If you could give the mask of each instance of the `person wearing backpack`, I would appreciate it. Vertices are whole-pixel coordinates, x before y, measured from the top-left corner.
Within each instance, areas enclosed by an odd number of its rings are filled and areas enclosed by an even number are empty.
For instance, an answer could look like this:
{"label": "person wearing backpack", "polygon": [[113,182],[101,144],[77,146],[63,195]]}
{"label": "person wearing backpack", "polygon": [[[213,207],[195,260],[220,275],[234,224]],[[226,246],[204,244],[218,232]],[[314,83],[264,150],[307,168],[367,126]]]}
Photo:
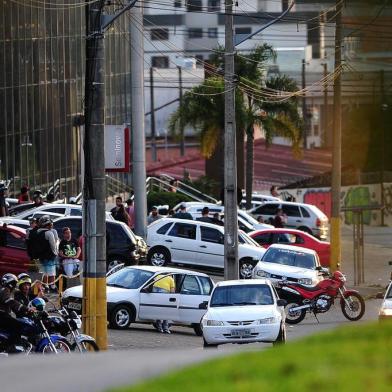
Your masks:
{"label": "person wearing backpack", "polygon": [[53,223],[49,216],[45,215],[39,219],[39,228],[37,232],[36,241],[37,256],[38,256],[40,267],[40,271],[43,275],[43,282],[48,284],[50,290],[56,293],[57,289],[54,283],[56,276],[56,262],[58,254],[58,244],[59,240],[57,232],[53,227]]}

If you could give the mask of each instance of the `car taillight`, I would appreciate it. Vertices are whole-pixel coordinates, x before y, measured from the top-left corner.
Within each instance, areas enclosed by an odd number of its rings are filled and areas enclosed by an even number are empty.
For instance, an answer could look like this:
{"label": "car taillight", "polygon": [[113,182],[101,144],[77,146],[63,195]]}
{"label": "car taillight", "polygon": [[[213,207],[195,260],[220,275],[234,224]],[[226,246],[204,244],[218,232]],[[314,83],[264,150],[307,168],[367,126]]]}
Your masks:
{"label": "car taillight", "polygon": [[316,227],[320,227],[322,224],[321,220],[318,218],[316,220]]}

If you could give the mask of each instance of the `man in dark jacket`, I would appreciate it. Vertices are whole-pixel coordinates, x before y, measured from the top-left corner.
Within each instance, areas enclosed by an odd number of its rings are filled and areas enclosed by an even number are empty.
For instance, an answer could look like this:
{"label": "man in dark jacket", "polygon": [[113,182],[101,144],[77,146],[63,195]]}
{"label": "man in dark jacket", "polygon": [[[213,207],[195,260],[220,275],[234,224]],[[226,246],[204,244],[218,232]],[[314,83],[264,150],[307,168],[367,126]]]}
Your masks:
{"label": "man in dark jacket", "polygon": [[212,219],[209,216],[209,209],[208,207],[204,207],[202,210],[202,215],[201,217],[196,219],[198,221],[209,223],[214,223]]}
{"label": "man in dark jacket", "polygon": [[180,211],[174,214],[173,217],[173,218],[182,219],[193,220],[193,218],[191,214],[187,212],[186,211],[186,205],[184,204],[183,203],[180,207]]}

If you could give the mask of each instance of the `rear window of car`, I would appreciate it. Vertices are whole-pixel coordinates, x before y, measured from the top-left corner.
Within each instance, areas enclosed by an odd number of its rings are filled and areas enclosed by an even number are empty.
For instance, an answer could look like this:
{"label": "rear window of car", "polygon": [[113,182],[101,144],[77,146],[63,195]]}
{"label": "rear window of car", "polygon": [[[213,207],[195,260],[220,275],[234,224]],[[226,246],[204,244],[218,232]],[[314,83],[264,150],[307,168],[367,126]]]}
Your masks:
{"label": "rear window of car", "polygon": [[305,208],[301,206],[301,208],[300,206],[301,212],[303,217],[309,218],[310,216],[309,212],[305,209],[307,208]]}
{"label": "rear window of car", "polygon": [[169,223],[167,223],[162,226],[162,227],[157,230],[157,234],[161,234],[162,235],[166,234],[166,233],[173,223],[171,222]]}
{"label": "rear window of car", "polygon": [[279,204],[274,204],[268,203],[259,207],[255,210],[252,212],[254,213],[262,215],[272,215],[272,216],[276,215],[277,210],[279,206]]}
{"label": "rear window of car", "polygon": [[300,217],[301,215],[299,207],[297,205],[293,205],[283,204],[282,207],[284,213],[289,217]]}
{"label": "rear window of car", "polygon": [[53,224],[58,233],[60,238],[62,238],[62,234],[63,230],[64,227],[68,227],[71,229],[72,237],[73,238],[77,240],[81,235],[82,233],[82,219],[62,219],[60,220],[56,220]]}

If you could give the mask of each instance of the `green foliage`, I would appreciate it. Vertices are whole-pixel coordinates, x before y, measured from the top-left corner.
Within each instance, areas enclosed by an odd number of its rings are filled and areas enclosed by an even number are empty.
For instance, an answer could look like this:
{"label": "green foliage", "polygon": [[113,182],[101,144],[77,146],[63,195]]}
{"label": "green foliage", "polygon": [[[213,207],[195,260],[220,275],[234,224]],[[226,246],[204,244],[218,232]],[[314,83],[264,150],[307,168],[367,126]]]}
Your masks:
{"label": "green foliage", "polygon": [[147,206],[149,211],[153,206],[164,205],[169,205],[169,208],[172,208],[179,203],[184,202],[192,201],[192,199],[185,195],[180,193],[168,192],[150,192],[147,196]]}
{"label": "green foliage", "polygon": [[390,391],[392,376],[392,322],[386,322],[345,327],[316,335],[302,340],[259,352],[247,352],[206,362],[132,387],[116,389],[117,392],[142,392],[146,391],[169,392],[185,391],[189,392],[212,391],[216,392],[247,391],[301,391],[305,392],[324,391]]}
{"label": "green foliage", "polygon": [[188,180],[184,179],[183,182],[198,190],[204,194],[211,195],[219,199],[219,195],[214,193],[217,188],[219,184],[215,181],[206,176],[200,176],[198,179],[194,180]]}

